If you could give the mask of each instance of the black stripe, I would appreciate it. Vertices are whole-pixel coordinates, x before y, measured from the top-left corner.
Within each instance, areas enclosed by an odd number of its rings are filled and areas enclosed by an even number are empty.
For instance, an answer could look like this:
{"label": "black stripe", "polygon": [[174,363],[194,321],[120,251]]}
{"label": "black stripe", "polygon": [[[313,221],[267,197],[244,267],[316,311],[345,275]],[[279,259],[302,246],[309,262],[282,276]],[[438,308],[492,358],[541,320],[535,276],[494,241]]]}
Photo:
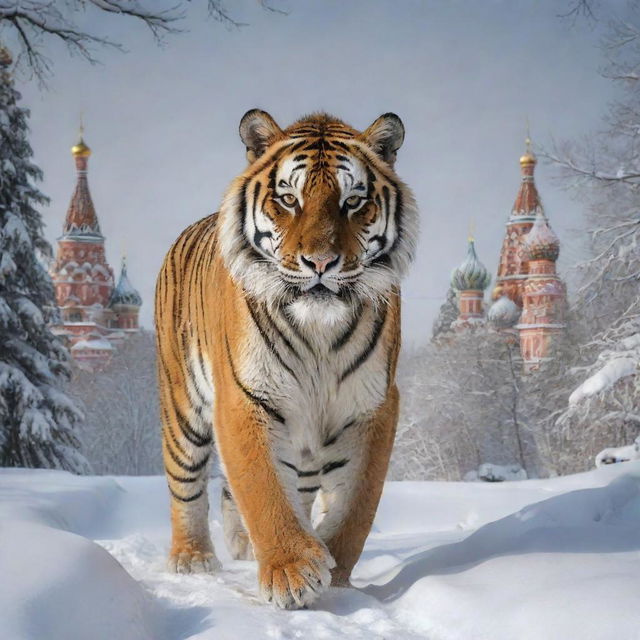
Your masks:
{"label": "black stripe", "polygon": [[292,354],[299,360],[301,360],[300,356],[297,352],[295,348],[278,326],[266,307],[264,309],[264,313],[270,325],[277,334],[282,341]]}
{"label": "black stripe", "polygon": [[188,472],[193,473],[197,472],[204,468],[207,463],[209,459],[209,453],[199,462],[191,465],[184,462],[179,458],[173,450],[169,443],[170,442],[165,442],[166,448],[170,455],[172,459],[179,467]]}
{"label": "black stripe", "polygon": [[228,338],[225,334],[225,341],[228,359],[233,379],[237,386],[241,389],[248,399],[259,406],[272,418],[284,424],[284,418],[273,408],[269,405],[265,399],[258,396],[244,386],[242,382],[239,379],[232,360]]}
{"label": "black stripe", "polygon": [[[202,436],[191,428],[186,418],[180,409],[173,392],[169,370],[164,359],[161,356],[160,361],[169,385],[169,391],[173,409],[175,413],[178,427],[186,439],[195,446],[201,447],[212,443],[212,435]],[[185,456],[189,456],[177,440],[173,431],[169,414],[164,411],[165,425],[169,431],[171,438],[179,452]]]}
{"label": "black stripe", "polygon": [[350,147],[346,144],[338,140],[334,140],[332,141],[333,145],[337,146],[348,152],[352,151],[351,150]]}
{"label": "black stripe", "polygon": [[320,470],[317,470],[313,471],[298,471],[297,474],[299,478],[312,477],[318,475],[320,472]]}
{"label": "black stripe", "polygon": [[222,498],[226,500],[233,501],[233,498],[231,493],[227,487],[223,485],[222,492]]}
{"label": "black stripe", "polygon": [[197,476],[193,478],[188,478],[177,476],[170,471],[170,470],[165,467],[165,473],[169,476],[175,481],[183,483],[192,483],[196,482],[200,479],[199,476]]}
{"label": "black stripe", "polygon": [[347,458],[342,460],[336,461],[328,463],[323,466],[322,471],[323,475],[327,474],[334,470],[344,467],[349,461]]}
{"label": "black stripe", "polygon": [[284,465],[291,469],[295,471],[298,477],[303,478],[308,477],[312,477],[320,474],[320,470],[308,471],[300,470],[294,465],[284,460],[280,459],[279,461]]}
{"label": "black stripe", "polygon": [[299,487],[297,490],[302,493],[310,493],[318,491],[320,488],[320,486],[314,486],[310,487]]}
{"label": "black stripe", "polygon": [[284,460],[280,459],[280,462],[287,467],[293,470],[297,473],[298,473],[298,470],[296,466]]}
{"label": "black stripe", "polygon": [[276,358],[282,367],[295,379],[296,377],[292,369],[285,363],[272,340],[269,337],[260,322],[251,300],[247,297],[246,301],[247,307],[254,322],[263,340],[268,348]]}
{"label": "black stripe", "polygon": [[191,502],[196,500],[202,496],[204,492],[204,487],[194,495],[187,497],[183,497],[176,493],[169,486],[169,490],[174,499],[178,500],[182,502]]}
{"label": "black stripe", "polygon": [[382,315],[378,318],[374,324],[372,335],[366,347],[352,363],[343,373],[338,382],[342,382],[359,368],[369,357],[377,345],[381,335],[385,323],[387,311],[387,307],[384,305]]}
{"label": "black stripe", "polygon": [[[190,370],[193,386],[198,400],[201,405],[205,405],[208,404],[206,399],[196,381],[197,377],[195,374],[194,367],[191,365]],[[206,378],[204,371],[202,357],[203,356],[199,355],[200,367],[202,375]],[[199,343],[199,336],[198,341]]]}
{"label": "black stripe", "polygon": [[354,316],[350,324],[347,328],[344,333],[337,338],[331,346],[331,351],[337,351],[345,345],[349,340],[352,336],[356,329],[359,323],[361,316],[361,308],[356,309]]}
{"label": "black stripe", "polygon": [[344,432],[355,424],[355,420],[353,420],[348,423],[337,433],[323,442],[323,446],[326,447],[333,445]]}
{"label": "black stripe", "polygon": [[302,333],[297,326],[288,316],[281,307],[280,310],[280,314],[283,318],[292,331],[301,342],[306,346],[308,350],[314,352],[310,344],[306,338]]}
{"label": "black stripe", "polygon": [[209,445],[212,443],[212,438],[211,434],[204,436],[198,433],[190,426],[189,422],[178,406],[176,405],[174,408],[179,428],[186,439],[192,444],[197,447],[201,447]]}
{"label": "black stripe", "polygon": [[240,226],[243,242],[243,249],[251,249],[247,237],[246,223],[247,207],[247,191],[249,183],[248,177],[241,186],[240,191],[240,203],[239,207],[240,219]]}
{"label": "black stripe", "polygon": [[396,187],[396,226],[397,228],[396,237],[390,251],[393,251],[396,247],[400,241],[404,233],[403,224],[404,203],[403,201],[402,192]]}

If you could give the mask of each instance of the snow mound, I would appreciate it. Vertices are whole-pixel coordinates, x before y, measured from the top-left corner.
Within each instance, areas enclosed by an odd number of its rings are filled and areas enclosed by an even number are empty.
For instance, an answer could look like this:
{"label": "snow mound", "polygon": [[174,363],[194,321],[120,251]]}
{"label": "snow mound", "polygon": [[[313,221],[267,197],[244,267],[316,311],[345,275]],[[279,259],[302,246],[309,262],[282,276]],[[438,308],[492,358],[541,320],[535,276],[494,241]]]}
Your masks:
{"label": "snow mound", "polygon": [[598,453],[595,459],[595,464],[597,468],[601,467],[605,465],[631,461],[632,460],[640,460],[640,435],[632,445],[614,448],[607,448]]}
{"label": "snow mound", "polygon": [[606,466],[592,472],[553,479],[495,483],[387,482],[373,529],[353,576],[354,589],[329,589],[308,611],[279,611],[260,602],[256,593],[255,562],[232,561],[224,547],[219,508],[219,481],[211,482],[211,523],[213,539],[224,569],[215,575],[179,576],[165,572],[165,563],[170,534],[166,481],[160,477],[114,478],[80,477],[61,472],[0,469],[0,567],[4,579],[0,595],[0,638],[19,640],[151,639],[155,640],[330,639],[526,640],[610,640],[613,626],[616,640],[637,640],[640,621],[636,595],[640,592],[640,461]]}

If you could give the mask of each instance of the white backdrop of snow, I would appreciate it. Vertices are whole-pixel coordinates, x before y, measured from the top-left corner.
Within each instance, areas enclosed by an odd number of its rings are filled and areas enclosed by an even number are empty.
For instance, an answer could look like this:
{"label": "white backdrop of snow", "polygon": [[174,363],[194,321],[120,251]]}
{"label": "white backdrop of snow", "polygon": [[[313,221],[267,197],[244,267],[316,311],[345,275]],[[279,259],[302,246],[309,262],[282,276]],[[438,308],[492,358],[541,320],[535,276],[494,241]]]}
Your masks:
{"label": "white backdrop of snow", "polygon": [[353,576],[357,589],[331,589],[309,610],[293,612],[277,611],[257,600],[254,563],[229,560],[222,539],[217,482],[212,483],[212,532],[224,570],[213,576],[175,576],[164,569],[170,532],[166,483],[162,477],[81,477],[58,471],[0,469],[0,570],[4,579],[0,595],[0,637],[15,640],[113,640],[137,640],[303,638],[388,638],[446,640],[567,640],[637,639],[640,626],[640,461],[561,478],[496,484],[403,482],[387,483],[372,532]]}

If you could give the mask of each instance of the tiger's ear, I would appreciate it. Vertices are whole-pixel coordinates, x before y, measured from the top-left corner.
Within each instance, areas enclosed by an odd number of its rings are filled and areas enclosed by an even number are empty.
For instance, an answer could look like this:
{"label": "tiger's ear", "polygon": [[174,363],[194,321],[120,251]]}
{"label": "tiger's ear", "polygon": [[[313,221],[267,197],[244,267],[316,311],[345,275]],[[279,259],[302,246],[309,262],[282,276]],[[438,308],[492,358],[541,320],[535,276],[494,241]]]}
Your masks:
{"label": "tiger's ear", "polygon": [[247,149],[247,158],[250,163],[254,161],[263,154],[266,149],[270,144],[284,136],[283,132],[272,117],[267,112],[257,109],[253,109],[244,114],[240,122],[239,129],[240,136]]}
{"label": "tiger's ear", "polygon": [[401,120],[395,113],[387,113],[382,115],[361,134],[360,138],[365,142],[388,164],[393,167],[396,157],[397,151],[403,143],[405,130]]}

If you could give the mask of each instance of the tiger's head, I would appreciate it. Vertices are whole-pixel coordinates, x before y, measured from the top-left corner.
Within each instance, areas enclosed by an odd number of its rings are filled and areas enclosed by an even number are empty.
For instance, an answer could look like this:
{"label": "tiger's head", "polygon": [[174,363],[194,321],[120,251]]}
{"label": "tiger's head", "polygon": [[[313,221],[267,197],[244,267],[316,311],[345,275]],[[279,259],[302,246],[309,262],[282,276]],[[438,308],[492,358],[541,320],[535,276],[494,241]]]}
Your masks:
{"label": "tiger's head", "polygon": [[251,110],[245,114],[240,123],[240,136],[247,149],[248,169],[232,183],[225,197],[221,211],[220,249],[230,274],[251,296],[286,307],[300,323],[312,318],[330,324],[341,320],[364,302],[382,303],[404,275],[412,259],[417,237],[418,217],[413,196],[393,170],[396,153],[404,139],[404,127],[399,117],[390,113],[384,114],[362,133],[323,113],[305,117],[283,131],[265,111]]}

